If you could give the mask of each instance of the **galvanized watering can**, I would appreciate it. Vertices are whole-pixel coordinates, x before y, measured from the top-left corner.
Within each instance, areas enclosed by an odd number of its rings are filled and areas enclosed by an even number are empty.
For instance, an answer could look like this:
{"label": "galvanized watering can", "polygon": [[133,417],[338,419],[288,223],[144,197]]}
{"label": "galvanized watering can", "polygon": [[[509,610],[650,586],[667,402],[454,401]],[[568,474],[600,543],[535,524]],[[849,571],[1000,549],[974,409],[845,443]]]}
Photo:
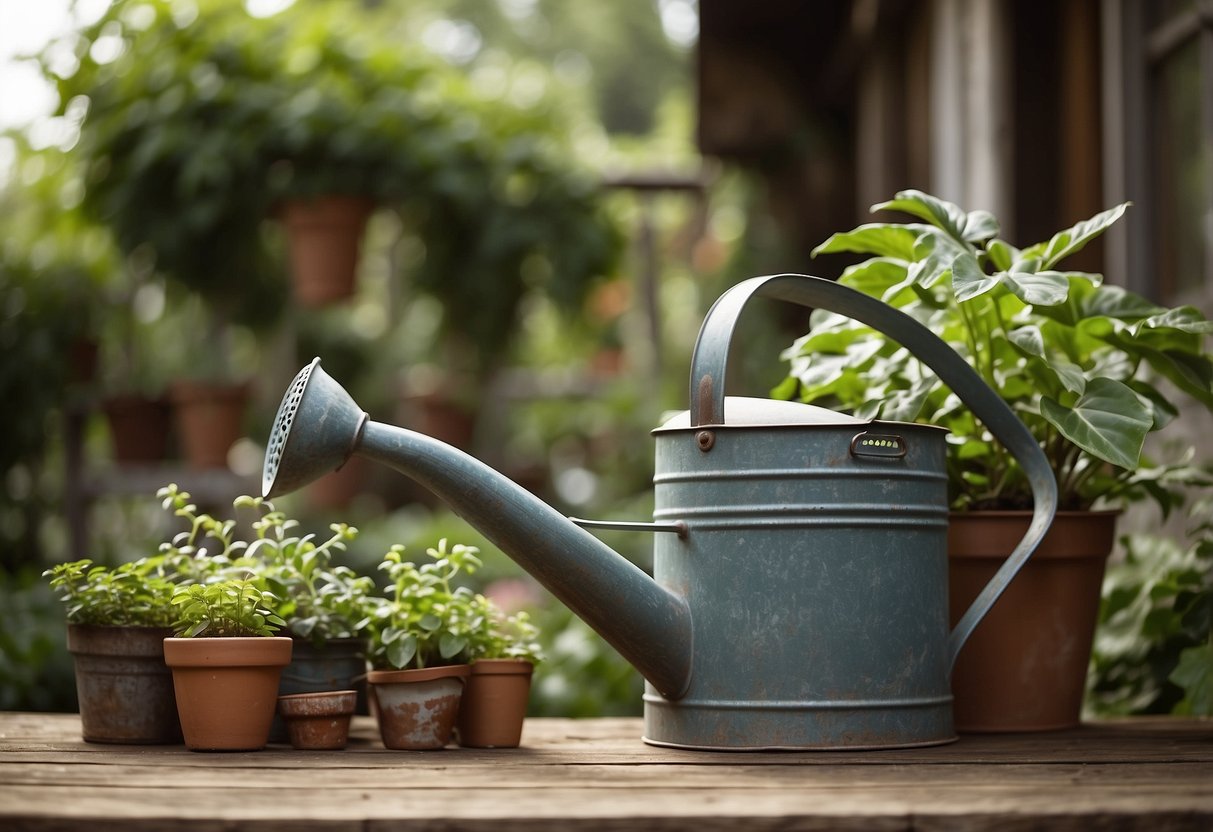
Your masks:
{"label": "galvanized watering can", "polygon": [[[315,360],[299,372],[282,402],[267,446],[262,489],[268,498],[289,492],[340,466],[354,454],[387,464],[434,491],[605,638],[645,676],[645,742],[694,749],[820,749],[905,747],[949,742],[953,735],[949,674],[959,648],[1045,535],[1057,507],[1056,484],[1045,457],[1026,428],[956,353],[912,318],[872,298],[827,280],[800,275],[752,278],[731,288],[715,304],[702,325],[692,362],[689,410],[656,428],[655,522],[635,525],[657,531],[652,578],[587,531],[527,491],[467,454],[414,431],[372,421]],[[810,405],[724,396],[726,361],[734,328],[749,299],[759,295],[837,312],[877,328],[906,347],[939,375],[1019,461],[1031,482],[1036,508],[1027,536],[949,634],[947,606],[945,430],[931,426],[858,420]]]}

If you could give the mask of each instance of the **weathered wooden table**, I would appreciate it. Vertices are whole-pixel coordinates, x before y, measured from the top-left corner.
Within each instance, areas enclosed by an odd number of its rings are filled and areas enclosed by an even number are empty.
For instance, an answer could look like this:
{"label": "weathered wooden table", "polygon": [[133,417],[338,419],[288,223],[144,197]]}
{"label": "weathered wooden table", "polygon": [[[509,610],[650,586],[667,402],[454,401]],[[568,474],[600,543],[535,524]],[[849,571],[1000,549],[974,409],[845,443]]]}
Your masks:
{"label": "weathered wooden table", "polygon": [[255,753],[193,753],[181,747],[106,746],[82,743],[77,716],[0,713],[0,830],[203,830],[576,829],[814,830],[819,829],[1074,829],[1213,830],[1213,721],[1158,719],[1095,724],[1065,732],[1018,736],[966,736],[946,747],[882,752],[754,753],[683,752],[643,746],[638,719],[528,719],[522,749],[481,751],[453,748],[436,752],[387,751],[379,744],[371,718],[357,716],[351,746],[343,752],[298,752],[280,745]]}

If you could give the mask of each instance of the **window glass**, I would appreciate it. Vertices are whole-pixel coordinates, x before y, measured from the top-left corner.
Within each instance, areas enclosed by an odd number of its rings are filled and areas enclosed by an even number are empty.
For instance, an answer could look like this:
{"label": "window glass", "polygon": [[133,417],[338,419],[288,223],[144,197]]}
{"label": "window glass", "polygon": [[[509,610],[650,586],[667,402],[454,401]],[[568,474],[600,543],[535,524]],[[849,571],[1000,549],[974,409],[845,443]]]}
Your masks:
{"label": "window glass", "polygon": [[1201,68],[1199,40],[1193,38],[1155,65],[1153,77],[1155,174],[1156,236],[1155,264],[1166,301],[1202,286],[1207,242],[1205,228],[1213,219],[1208,215],[1211,198],[1206,192],[1210,160],[1201,128]]}

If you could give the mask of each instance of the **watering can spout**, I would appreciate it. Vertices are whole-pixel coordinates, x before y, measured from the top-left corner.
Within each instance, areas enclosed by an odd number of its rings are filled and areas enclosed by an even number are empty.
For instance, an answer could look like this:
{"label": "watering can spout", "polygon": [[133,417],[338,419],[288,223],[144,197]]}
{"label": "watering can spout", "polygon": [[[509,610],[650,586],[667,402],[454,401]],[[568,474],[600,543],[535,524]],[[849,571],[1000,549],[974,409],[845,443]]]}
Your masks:
{"label": "watering can spout", "polygon": [[292,492],[340,466],[354,454],[391,466],[430,490],[526,570],[612,645],[666,698],[677,699],[688,689],[691,673],[691,618],[687,600],[662,586],[635,565],[516,483],[465,453],[423,434],[370,420],[345,390],[321,368],[318,357],[298,374],[283,399],[267,446],[262,494],[273,497]]}

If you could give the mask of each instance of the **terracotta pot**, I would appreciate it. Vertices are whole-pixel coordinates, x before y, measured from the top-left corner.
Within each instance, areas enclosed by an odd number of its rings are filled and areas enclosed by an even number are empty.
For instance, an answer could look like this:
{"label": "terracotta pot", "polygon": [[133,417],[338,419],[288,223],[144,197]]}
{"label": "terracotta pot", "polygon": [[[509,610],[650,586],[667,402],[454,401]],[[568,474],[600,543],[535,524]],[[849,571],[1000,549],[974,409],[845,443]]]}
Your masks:
{"label": "terracotta pot", "polygon": [[370,465],[366,458],[359,456],[351,456],[341,467],[320,477],[306,488],[307,501],[313,508],[324,510],[343,510],[349,507],[354,498],[365,489],[369,474]]}
{"label": "terracotta pot", "polygon": [[227,458],[230,448],[243,434],[243,420],[249,398],[249,391],[246,385],[184,381],[174,383],[171,394],[178,436],[185,461],[190,467],[201,470],[227,467]]}
{"label": "terracotta pot", "polygon": [[458,744],[465,747],[488,748],[513,748],[519,746],[528,703],[533,666],[531,662],[520,659],[483,659],[472,662],[466,687],[461,701],[456,733]]}
{"label": "terracotta pot", "polygon": [[266,745],[276,707],[280,674],[290,660],[293,640],[285,637],[248,637],[244,638],[166,638],[164,642],[165,660],[172,670],[177,706],[187,747],[195,751],[258,750]]}
{"label": "terracotta pot", "polygon": [[169,744],[182,742],[182,733],[175,702],[172,676],[165,663],[163,643],[172,630],[159,628],[68,625],[67,645],[74,658],[77,691],[80,709],[83,739],[88,742],[127,744]]}
{"label": "terracotta pot", "polygon": [[357,699],[357,692],[352,690],[292,694],[278,697],[278,711],[285,721],[291,744],[294,748],[304,750],[341,750],[347,745],[350,722]]}
{"label": "terracotta pot", "polygon": [[361,241],[373,206],[370,200],[356,196],[333,195],[307,199],[292,200],[283,204],[282,217],[287,234],[294,297],[301,306],[320,307],[351,296],[354,292]]}
{"label": "terracotta pot", "polygon": [[[1059,512],[1047,536],[960,651],[952,676],[956,729],[963,732],[1025,732],[1069,728],[1079,724],[1092,643],[1098,614],[1105,563],[1114,545],[1117,512]],[[952,513],[949,522],[949,582],[951,619],[953,626],[1028,529],[1031,516],[1027,511]]]}
{"label": "terracotta pot", "polygon": [[459,710],[461,694],[469,672],[468,665],[455,665],[412,670],[386,671],[372,671],[367,675],[375,703],[375,711],[382,740],[385,748],[403,750],[430,750],[444,748],[450,741]]}
{"label": "terracotta pot", "polygon": [[132,394],[111,396],[104,401],[102,407],[110,435],[114,458],[120,464],[136,464],[162,461],[167,458],[172,420],[172,412],[169,402],[162,397],[152,398]]}
{"label": "terracotta pot", "polygon": [[[331,639],[318,646],[306,640],[296,638],[290,662],[280,677],[279,696],[304,693],[332,691],[352,689],[357,693],[356,713],[367,713],[365,675],[366,677],[365,640],[359,638]],[[288,742],[287,728],[280,715],[276,715],[271,729],[270,742]]]}

